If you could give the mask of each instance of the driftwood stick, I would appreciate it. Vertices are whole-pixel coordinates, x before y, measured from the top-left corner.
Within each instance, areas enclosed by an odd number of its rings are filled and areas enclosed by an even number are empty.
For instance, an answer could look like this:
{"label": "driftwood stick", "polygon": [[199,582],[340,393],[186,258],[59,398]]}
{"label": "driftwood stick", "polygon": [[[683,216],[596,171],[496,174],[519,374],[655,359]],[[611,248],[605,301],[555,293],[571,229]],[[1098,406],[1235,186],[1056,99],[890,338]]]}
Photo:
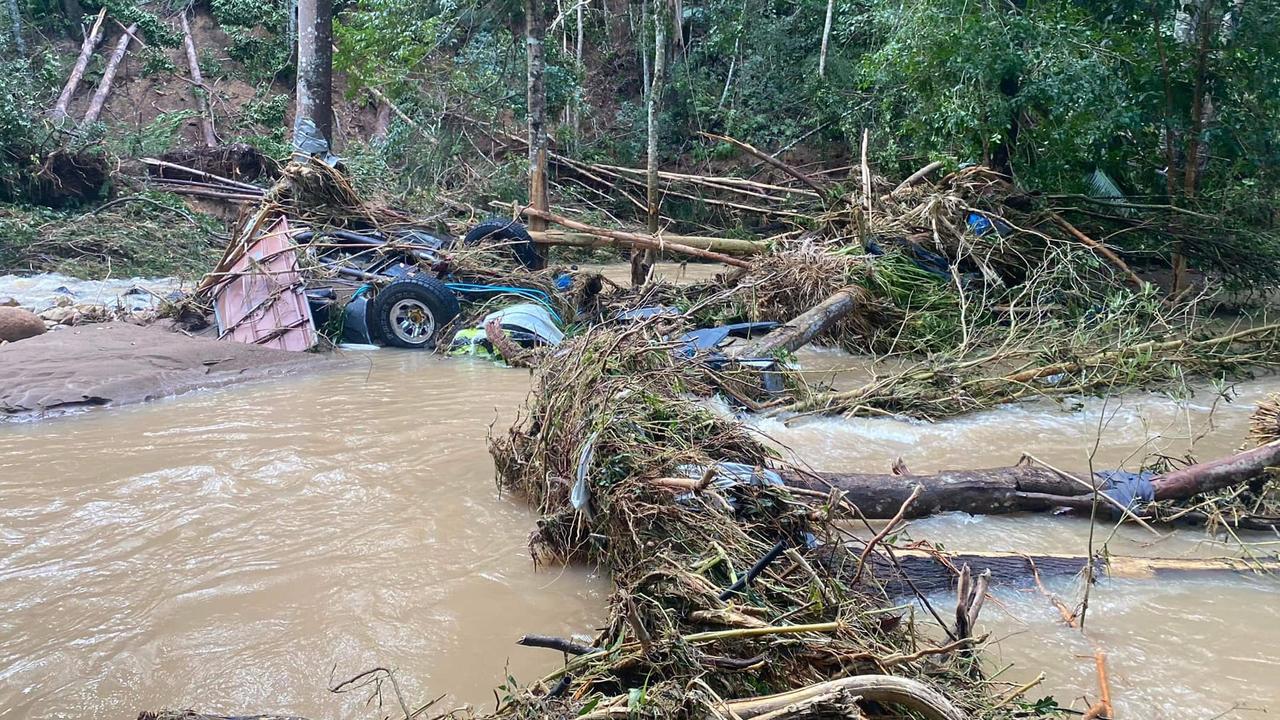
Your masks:
{"label": "driftwood stick", "polygon": [[944,164],[940,161],[934,161],[921,168],[901,182],[887,197],[892,197],[921,182],[932,173],[942,168]]}
{"label": "driftwood stick", "polygon": [[186,11],[180,13],[181,28],[184,38],[184,43],[194,94],[200,109],[201,117],[201,126],[204,143],[208,147],[216,147],[218,143],[214,127],[211,107],[208,96],[209,90],[205,84],[199,65],[196,46],[190,27]]}
{"label": "driftwood stick", "polygon": [[515,643],[522,646],[552,649],[571,655],[583,655],[595,652],[597,649],[568,639],[551,636],[536,635],[526,634]]}
{"label": "driftwood stick", "polygon": [[856,584],[861,577],[867,566],[867,561],[877,544],[883,541],[902,521],[912,503],[919,497],[923,490],[922,486],[917,485],[908,497],[903,502],[898,511],[890,520],[871,540],[867,542],[859,557],[857,568],[850,584]]}
{"label": "driftwood stick", "polygon": [[116,47],[108,61],[97,89],[82,120],[82,125],[88,125],[96,122],[109,96],[112,85],[121,63],[127,52],[129,44],[138,28],[138,24],[134,23],[124,30],[117,43]]}
{"label": "driftwood stick", "polygon": [[102,30],[107,8],[103,8],[98,14],[96,20],[83,40],[79,56],[50,114],[55,123],[65,119],[68,115],[68,106],[80,84],[95,49],[103,34]]}
{"label": "driftwood stick", "polygon": [[524,215],[545,220],[578,231],[613,239],[631,246],[670,252],[687,255],[738,267],[748,268],[752,265],[747,261],[720,253],[680,244],[667,242],[660,236],[651,236],[600,228],[532,208],[523,208],[519,211]]}
{"label": "driftwood stick", "polygon": [[788,164],[764,152],[745,142],[727,136],[704,132],[698,133],[709,139],[728,143],[738,148],[764,162],[782,171],[813,189],[820,197],[824,197],[824,189],[811,177]]}

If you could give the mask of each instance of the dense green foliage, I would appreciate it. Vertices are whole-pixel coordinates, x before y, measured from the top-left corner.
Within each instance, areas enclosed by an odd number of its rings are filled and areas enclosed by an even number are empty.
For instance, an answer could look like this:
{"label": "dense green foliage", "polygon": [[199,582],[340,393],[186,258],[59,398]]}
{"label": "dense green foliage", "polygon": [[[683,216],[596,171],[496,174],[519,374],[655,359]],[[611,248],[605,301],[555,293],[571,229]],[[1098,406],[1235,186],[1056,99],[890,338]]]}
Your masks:
{"label": "dense green foliage", "polygon": [[[1198,130],[1207,162],[1193,193],[1204,202],[1270,224],[1280,155],[1280,33],[1280,5],[1273,0],[1200,0],[1211,30],[1202,49],[1179,0],[1079,1],[924,0],[908,2],[837,0],[825,78],[817,72],[826,2],[820,0],[712,0],[683,6],[682,41],[675,45],[664,127],[667,160],[678,163],[713,156],[717,149],[697,146],[696,130],[724,132],[770,149],[804,138],[828,158],[854,155],[863,128],[872,130],[872,152],[883,172],[908,173],[929,159],[989,163],[1010,171],[1027,186],[1085,192],[1096,170],[1102,170],[1127,197],[1170,197],[1165,168],[1177,175],[1186,155],[1198,103],[1211,108]],[[424,94],[438,99],[421,110],[438,114],[443,107],[496,116],[504,108],[518,118],[523,110],[522,20],[518,9],[502,3],[360,0],[341,14],[342,63],[357,81],[391,88],[413,108]],[[635,162],[643,146],[643,61],[651,36],[642,5],[630,4],[624,13],[587,12],[584,68],[573,60],[574,18],[568,11],[552,25],[547,45],[550,112],[568,106],[591,122],[581,123],[584,151]]]}
{"label": "dense green foliage", "polygon": [[[1204,267],[1273,267],[1280,236],[1280,0],[834,0],[829,49],[819,74],[827,0],[704,0],[683,3],[670,42],[666,92],[658,121],[664,167],[724,171],[738,151],[699,137],[699,130],[730,135],[800,163],[814,162],[830,168],[856,163],[862,132],[869,131],[872,166],[881,174],[899,178],[929,161],[991,164],[1030,189],[1185,209],[1170,222],[1121,231],[1109,241],[1129,251],[1168,257],[1176,248]],[[353,112],[373,107],[366,89],[376,88],[413,122],[394,117],[385,133],[350,146],[364,166],[398,170],[398,190],[411,194],[463,192],[474,206],[523,196],[521,152],[508,135],[520,132],[525,111],[524,5],[510,0],[349,0],[335,4],[338,84]],[[653,61],[653,2],[587,3],[579,29],[577,6],[561,1],[552,15],[545,44],[549,129],[558,147],[579,158],[626,165],[643,163],[646,137],[646,84]],[[202,0],[197,9],[209,12],[228,40],[226,47],[200,49],[207,76],[243,79],[258,91],[218,128],[226,139],[252,141],[276,156],[284,152],[294,30],[287,0]],[[15,171],[46,136],[40,120],[70,62],[33,44],[26,58],[5,45],[0,116],[0,192],[19,193],[24,184]],[[177,41],[172,22],[177,4],[131,0],[89,0],[86,13],[105,5],[120,22],[139,22],[151,46],[139,53],[144,73],[164,75],[175,71],[163,51]],[[180,116],[170,114],[124,132],[96,130],[120,154],[153,153]],[[55,0],[21,0],[29,36],[76,27]],[[700,215],[696,204],[670,200],[673,216],[730,225],[740,221]],[[368,126],[368,119],[341,118],[341,124]],[[633,209],[619,200],[612,212]]]}

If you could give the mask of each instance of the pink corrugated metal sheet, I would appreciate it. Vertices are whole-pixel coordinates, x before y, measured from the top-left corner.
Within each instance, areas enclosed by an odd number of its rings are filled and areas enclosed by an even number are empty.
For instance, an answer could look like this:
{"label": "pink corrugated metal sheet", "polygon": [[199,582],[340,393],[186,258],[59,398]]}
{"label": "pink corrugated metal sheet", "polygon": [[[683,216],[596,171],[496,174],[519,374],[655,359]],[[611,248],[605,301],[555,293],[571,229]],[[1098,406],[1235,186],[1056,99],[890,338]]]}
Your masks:
{"label": "pink corrugated metal sheet", "polygon": [[317,337],[298,266],[295,246],[290,236],[288,221],[282,216],[251,245],[229,270],[229,278],[214,290],[215,312],[219,330],[219,338],[291,351],[305,351],[316,345]]}

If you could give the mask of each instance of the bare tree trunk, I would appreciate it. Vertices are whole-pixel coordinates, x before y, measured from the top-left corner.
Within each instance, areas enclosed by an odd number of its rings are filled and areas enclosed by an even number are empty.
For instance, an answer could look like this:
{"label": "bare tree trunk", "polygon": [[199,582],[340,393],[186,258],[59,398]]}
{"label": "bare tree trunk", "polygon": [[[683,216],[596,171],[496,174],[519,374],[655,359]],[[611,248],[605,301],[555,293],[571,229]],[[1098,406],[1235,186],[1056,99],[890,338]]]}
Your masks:
{"label": "bare tree trunk", "polygon": [[[642,88],[647,92],[651,84],[651,74],[649,53],[646,45],[647,29],[650,1],[644,0],[642,5],[640,29],[638,33],[634,33],[634,23],[632,26],[633,34],[639,36],[635,43],[641,57],[642,69]],[[630,18],[630,8],[628,14]]]}
{"label": "bare tree trunk", "polygon": [[[546,27],[544,0],[525,0],[526,20],[527,88],[529,164],[529,201],[533,209],[545,213],[548,209],[547,164],[547,153],[548,137],[546,125],[545,61],[544,46]],[[547,228],[546,219],[535,216],[530,223],[530,229],[542,231]],[[539,251],[539,266],[544,259]]]}
{"label": "bare tree trunk", "polygon": [[129,44],[133,36],[138,30],[138,24],[134,23],[127,28],[120,37],[115,49],[106,66],[98,87],[82,120],[82,125],[88,125],[97,121],[109,95],[113,81],[121,63],[127,52]]}
{"label": "bare tree trunk", "polygon": [[820,77],[825,77],[825,68],[833,22],[835,0],[828,0],[826,10],[823,33],[822,32],[821,44],[818,68],[818,73]]}
{"label": "bare tree trunk", "polygon": [[[667,31],[667,17],[660,4],[666,0],[656,0],[654,18],[655,35],[652,82],[650,86],[647,107],[647,163],[646,167],[647,213],[647,224],[650,234],[656,234],[659,229],[658,141],[658,117],[665,84]],[[647,281],[657,257],[655,251],[648,249],[641,253],[635,253],[632,257],[632,285],[642,285]]]}
{"label": "bare tree trunk", "polygon": [[297,97],[296,120],[308,119],[312,121],[321,135],[333,146],[332,81],[332,0],[301,0],[298,4],[298,55],[296,93]]}
{"label": "bare tree trunk", "polygon": [[208,96],[208,89],[205,85],[199,65],[197,51],[185,10],[180,16],[185,48],[193,87],[193,91],[201,112],[201,124],[203,139],[207,147],[216,147],[218,143],[214,127],[212,115],[212,109]]}
{"label": "bare tree trunk", "polygon": [[717,109],[721,109],[724,105],[730,92],[738,58],[740,46],[740,36],[735,41],[733,53],[723,89],[717,105]]}
{"label": "bare tree trunk", "polygon": [[22,20],[19,7],[16,0],[8,0],[8,9],[11,19],[11,27],[14,40],[15,46],[19,54],[25,56],[27,50],[25,42],[22,36]]}
{"label": "bare tree trunk", "polygon": [[101,38],[106,11],[104,7],[98,14],[96,21],[84,38],[79,57],[50,114],[55,123],[65,119],[68,115],[68,106],[82,80],[94,50]]}

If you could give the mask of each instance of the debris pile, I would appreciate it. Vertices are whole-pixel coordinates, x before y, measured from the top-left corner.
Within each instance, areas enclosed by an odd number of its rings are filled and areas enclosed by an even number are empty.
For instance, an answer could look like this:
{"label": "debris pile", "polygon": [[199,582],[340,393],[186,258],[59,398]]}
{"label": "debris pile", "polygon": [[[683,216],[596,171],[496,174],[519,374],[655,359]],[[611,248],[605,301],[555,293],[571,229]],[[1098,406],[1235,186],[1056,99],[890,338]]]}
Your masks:
{"label": "debris pile", "polygon": [[[938,645],[927,640],[897,611],[883,612],[889,598],[841,538],[831,521],[849,517],[838,501],[803,497],[781,485],[775,468],[786,464],[740,424],[717,416],[688,395],[708,392],[711,379],[669,352],[683,321],[654,318],[629,327],[592,329],[560,348],[553,363],[544,363],[524,418],[508,435],[491,439],[501,484],[530,498],[544,516],[530,544],[542,562],[584,556],[609,566],[618,590],[610,599],[607,626],[589,647],[577,647],[564,667],[508,700],[497,712],[498,717],[723,717],[726,706],[739,717],[806,717],[838,712],[847,717],[895,715],[906,708],[928,718],[960,718],[996,704],[971,679],[979,668],[970,650],[979,640],[963,636]],[[526,637],[525,644],[565,647]],[[814,548],[826,548],[821,561]]]}

